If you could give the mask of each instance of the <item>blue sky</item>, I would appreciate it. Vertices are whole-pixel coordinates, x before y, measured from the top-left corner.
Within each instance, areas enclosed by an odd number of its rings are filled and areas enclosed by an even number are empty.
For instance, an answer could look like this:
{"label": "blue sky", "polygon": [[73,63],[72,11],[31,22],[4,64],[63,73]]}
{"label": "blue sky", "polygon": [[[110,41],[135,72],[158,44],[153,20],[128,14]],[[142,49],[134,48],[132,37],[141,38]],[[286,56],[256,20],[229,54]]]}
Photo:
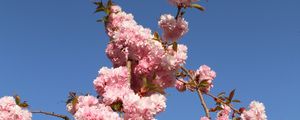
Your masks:
{"label": "blue sky", "polygon": [[[222,91],[229,91],[236,88],[236,97],[243,102],[237,106],[248,106],[251,100],[258,100],[265,104],[269,120],[294,120],[299,117],[295,114],[298,110],[300,77],[299,78],[300,58],[300,0],[290,0],[286,1],[280,0],[254,0],[250,1],[232,0],[221,1],[215,0],[210,0],[206,2],[199,2],[208,9],[204,13],[197,10],[188,10],[186,16],[190,26],[190,31],[179,42],[187,45],[189,49],[187,67],[191,69],[196,69],[203,64],[211,66],[217,73],[212,92],[216,94]],[[92,82],[101,66],[112,66],[104,52],[108,39],[101,23],[94,22],[100,17],[92,13],[96,7],[88,0],[0,0],[0,96],[18,94],[30,103],[31,109],[51,111],[69,115],[65,110],[65,101],[69,91],[95,94]],[[167,13],[175,14],[177,9],[167,4],[166,0],[114,0],[128,12],[133,13],[139,23],[155,31],[159,31],[157,24],[160,15]],[[178,120],[182,119],[193,120],[198,120],[203,113],[198,97],[195,93],[188,92],[180,93],[173,89],[168,89],[167,111],[158,116],[158,120]],[[56,120],[56,118],[34,115],[33,120]],[[205,97],[207,102],[213,100]],[[208,102],[211,107],[212,102]]]}

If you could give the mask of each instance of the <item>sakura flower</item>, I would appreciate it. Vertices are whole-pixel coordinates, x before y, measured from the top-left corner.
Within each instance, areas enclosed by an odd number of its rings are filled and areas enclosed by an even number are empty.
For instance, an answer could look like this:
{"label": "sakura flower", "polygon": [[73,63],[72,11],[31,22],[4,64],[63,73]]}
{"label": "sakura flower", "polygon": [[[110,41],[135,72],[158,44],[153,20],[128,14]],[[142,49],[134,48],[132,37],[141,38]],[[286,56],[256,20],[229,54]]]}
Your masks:
{"label": "sakura flower", "polygon": [[265,108],[263,104],[264,103],[261,103],[257,101],[252,101],[249,106],[250,109],[243,112],[241,115],[242,120],[267,120],[267,117],[265,112]]}
{"label": "sakura flower", "polygon": [[84,106],[78,109],[76,113],[74,115],[75,120],[122,120],[122,118],[108,106],[103,105],[105,104],[100,104],[99,102],[99,104],[92,106]]}
{"label": "sakura flower", "polygon": [[205,88],[201,89],[204,92],[209,92],[210,90],[213,86],[212,81],[216,76],[216,72],[212,70],[211,69],[210,67],[206,65],[202,65],[196,72],[195,79],[197,81],[200,83],[204,81],[205,82],[208,84]]}
{"label": "sakura flower", "polygon": [[0,98],[0,120],[31,120],[32,116],[32,113],[30,112],[26,109],[24,109],[17,105],[14,98],[10,96],[7,96]]}
{"label": "sakura flower", "polygon": [[185,83],[184,83],[181,81],[177,80],[175,84],[175,88],[179,91],[182,92],[186,90],[186,88]]}
{"label": "sakura flower", "polygon": [[112,69],[106,68],[108,67],[104,67],[99,70],[99,75],[94,81],[94,86],[99,94],[102,95],[105,91],[107,88],[105,87],[117,87],[115,88],[129,87],[128,78],[128,72],[126,67],[120,67]]}
{"label": "sakura flower", "polygon": [[222,105],[223,110],[219,111],[217,114],[217,119],[215,120],[229,120],[229,115],[231,111],[231,108],[230,107],[226,105]]}
{"label": "sakura flower", "polygon": [[176,20],[172,15],[168,14],[165,14],[160,17],[160,22],[159,20],[158,24],[163,31],[163,38],[166,40],[176,41],[180,38],[185,34],[188,32],[188,22],[183,19],[185,18],[178,17]]}
{"label": "sakura flower", "polygon": [[207,117],[201,117],[200,120],[211,120]]}
{"label": "sakura flower", "polygon": [[[154,116],[158,113],[164,111],[166,107],[166,97],[160,94],[152,94],[151,96],[147,97],[142,97],[139,99],[129,99],[134,101],[125,102],[124,100],[124,106],[125,116],[124,114],[125,120],[155,120]],[[130,96],[127,97],[130,98]],[[135,98],[134,96],[133,98]]]}

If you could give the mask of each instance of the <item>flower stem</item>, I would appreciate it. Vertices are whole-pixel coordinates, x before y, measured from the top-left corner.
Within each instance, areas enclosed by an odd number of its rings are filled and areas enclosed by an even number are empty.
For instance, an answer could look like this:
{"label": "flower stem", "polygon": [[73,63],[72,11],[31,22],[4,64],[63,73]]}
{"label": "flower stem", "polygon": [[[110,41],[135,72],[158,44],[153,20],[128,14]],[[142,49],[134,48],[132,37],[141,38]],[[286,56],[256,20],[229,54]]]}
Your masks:
{"label": "flower stem", "polygon": [[[210,118],[209,110],[203,97],[203,95],[199,87],[196,87],[199,98],[200,98],[201,104],[205,112],[206,116],[206,117]],[[192,81],[196,82],[192,76],[190,74],[187,69],[182,66],[181,67],[181,68],[187,75]]]}
{"label": "flower stem", "polygon": [[181,12],[182,7],[181,6],[177,6],[177,13],[175,19],[177,20]]}

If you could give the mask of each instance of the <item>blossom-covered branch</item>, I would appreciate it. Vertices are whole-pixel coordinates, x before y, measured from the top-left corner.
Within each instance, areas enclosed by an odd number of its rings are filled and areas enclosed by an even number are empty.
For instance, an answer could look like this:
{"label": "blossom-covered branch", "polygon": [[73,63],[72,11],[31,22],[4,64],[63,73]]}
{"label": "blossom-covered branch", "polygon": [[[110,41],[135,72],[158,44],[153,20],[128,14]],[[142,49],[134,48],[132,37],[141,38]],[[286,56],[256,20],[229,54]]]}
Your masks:
{"label": "blossom-covered branch", "polygon": [[[203,95],[199,87],[196,88],[196,89],[201,102],[201,104],[205,112],[206,116],[206,117],[210,118],[209,110],[203,97]],[[190,75],[190,74],[186,68],[182,67],[181,68],[187,75],[196,85],[200,83],[195,82],[197,81],[191,76],[193,75]]]}
{"label": "blossom-covered branch", "polygon": [[[201,65],[198,70],[189,70],[184,67],[186,63],[188,47],[178,42],[189,30],[189,23],[184,19],[185,10],[189,8],[195,8],[202,11],[205,9],[200,4],[196,4],[197,0],[168,0],[173,6],[177,7],[177,12],[175,16],[168,14],[161,15],[157,25],[162,29],[161,37],[158,32],[153,32],[148,28],[146,28],[136,22],[133,15],[122,10],[120,6],[116,4],[111,0],[105,2],[95,2],[97,7],[95,12],[104,12],[105,16],[98,21],[104,22],[104,26],[109,39],[105,52],[112,63],[113,67],[101,67],[93,83],[97,96],[97,98],[89,94],[83,95],[79,95],[74,92],[71,92],[67,101],[66,108],[71,113],[75,120],[155,120],[156,115],[166,110],[166,101],[165,88],[175,87],[178,91],[182,92],[186,90],[196,91],[206,115],[199,120],[212,120],[209,112],[217,112],[216,120],[229,120],[231,115],[231,120],[267,120],[264,105],[257,101],[252,101],[249,106],[249,109],[241,108],[238,110],[233,107],[233,103],[240,100],[233,99],[235,90],[231,91],[229,96],[221,95],[215,96],[209,92],[213,87],[213,81],[216,77],[216,72],[206,65]],[[26,101],[22,102],[19,96],[12,97],[8,96],[0,98],[0,120],[31,120],[32,113],[43,114],[60,118],[65,120],[69,120],[68,116],[42,111],[35,111],[29,112]],[[208,95],[214,99],[216,103],[214,107],[209,108],[205,102],[204,95]]]}

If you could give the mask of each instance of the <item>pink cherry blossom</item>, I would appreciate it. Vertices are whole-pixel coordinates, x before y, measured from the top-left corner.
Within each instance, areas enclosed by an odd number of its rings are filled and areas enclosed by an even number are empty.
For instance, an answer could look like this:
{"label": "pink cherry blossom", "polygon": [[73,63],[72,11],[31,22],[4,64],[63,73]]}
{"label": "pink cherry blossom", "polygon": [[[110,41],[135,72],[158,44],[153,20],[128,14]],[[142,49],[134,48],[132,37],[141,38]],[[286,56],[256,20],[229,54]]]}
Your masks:
{"label": "pink cherry blossom", "polygon": [[100,104],[100,103],[94,106],[86,106],[79,108],[75,114],[74,115],[75,120],[122,120],[122,118],[108,106],[103,105],[105,104]]}
{"label": "pink cherry blossom", "polygon": [[158,24],[163,31],[163,38],[166,40],[176,41],[177,40],[183,36],[183,35],[187,33],[189,29],[188,28],[188,22],[183,19],[185,18],[179,17],[177,18],[179,19],[175,19],[172,15],[168,14],[165,14],[160,17],[160,22],[159,20]]}
{"label": "pink cherry blossom", "polygon": [[200,89],[204,92],[209,92],[210,90],[213,86],[212,80],[216,77],[216,72],[212,70],[211,69],[210,67],[206,65],[202,65],[196,72],[195,75],[196,73],[195,77],[196,81],[198,81],[200,84],[202,81],[206,81],[209,85],[206,88],[202,89]]}
{"label": "pink cherry blossom", "polygon": [[179,44],[177,46],[177,51],[174,51],[172,47],[173,46],[169,46],[168,48],[168,52],[167,53],[169,54],[165,54],[165,56],[161,59],[163,59],[163,63],[165,66],[165,68],[167,68],[171,70],[173,70],[177,69],[181,66],[184,65],[187,58],[187,47],[185,45]]}
{"label": "pink cherry blossom", "polygon": [[181,81],[177,80],[175,84],[175,88],[179,91],[182,92],[186,90],[186,88],[185,83],[181,82],[184,80]]}
{"label": "pink cherry blossom", "polygon": [[[178,45],[178,50],[174,51],[171,46],[167,48],[167,51],[160,42],[153,40],[153,36],[150,29],[142,27],[142,26],[137,24],[132,15],[119,10],[122,8],[118,8],[118,12],[109,14],[109,20],[106,27],[108,35],[112,41],[108,45],[106,51],[107,55],[113,63],[114,67],[125,66],[127,60],[131,60],[133,64],[133,74],[132,79],[131,86],[134,91],[138,91],[142,85],[142,77],[146,77],[150,81],[164,88],[174,86],[175,80],[176,80],[174,76],[177,69],[179,69],[179,66],[185,64],[185,60],[187,59],[187,47],[183,45]],[[97,91],[101,91],[99,88]]]}
{"label": "pink cherry blossom", "polygon": [[267,117],[265,112],[265,108],[263,104],[264,103],[261,103],[257,101],[252,101],[249,106],[250,109],[243,112],[241,115],[242,120],[267,120]]}
{"label": "pink cherry blossom", "polygon": [[226,105],[222,105],[223,110],[220,110],[217,114],[217,119],[215,120],[229,120],[229,116],[231,111],[231,108],[230,107]]}
{"label": "pink cherry blossom", "polygon": [[154,116],[158,113],[164,111],[166,107],[166,99],[164,95],[158,94],[152,94],[152,95],[148,97],[143,97],[139,98],[135,95],[133,94],[129,94],[126,96],[126,100],[123,101],[125,114],[125,116],[124,114],[125,120],[155,120]]}
{"label": "pink cherry blossom", "polygon": [[32,116],[32,113],[30,112],[26,109],[24,109],[17,105],[14,98],[10,96],[7,96],[0,98],[0,120],[31,120]]}
{"label": "pink cherry blossom", "polygon": [[201,117],[200,120],[211,120],[207,117]]}
{"label": "pink cherry blossom", "polygon": [[99,75],[94,81],[94,86],[97,92],[101,95],[109,88],[106,87],[110,87],[110,88],[114,87],[118,88],[129,87],[128,78],[128,72],[126,67],[120,67],[112,69],[106,68],[108,67],[104,67],[99,70]]}

